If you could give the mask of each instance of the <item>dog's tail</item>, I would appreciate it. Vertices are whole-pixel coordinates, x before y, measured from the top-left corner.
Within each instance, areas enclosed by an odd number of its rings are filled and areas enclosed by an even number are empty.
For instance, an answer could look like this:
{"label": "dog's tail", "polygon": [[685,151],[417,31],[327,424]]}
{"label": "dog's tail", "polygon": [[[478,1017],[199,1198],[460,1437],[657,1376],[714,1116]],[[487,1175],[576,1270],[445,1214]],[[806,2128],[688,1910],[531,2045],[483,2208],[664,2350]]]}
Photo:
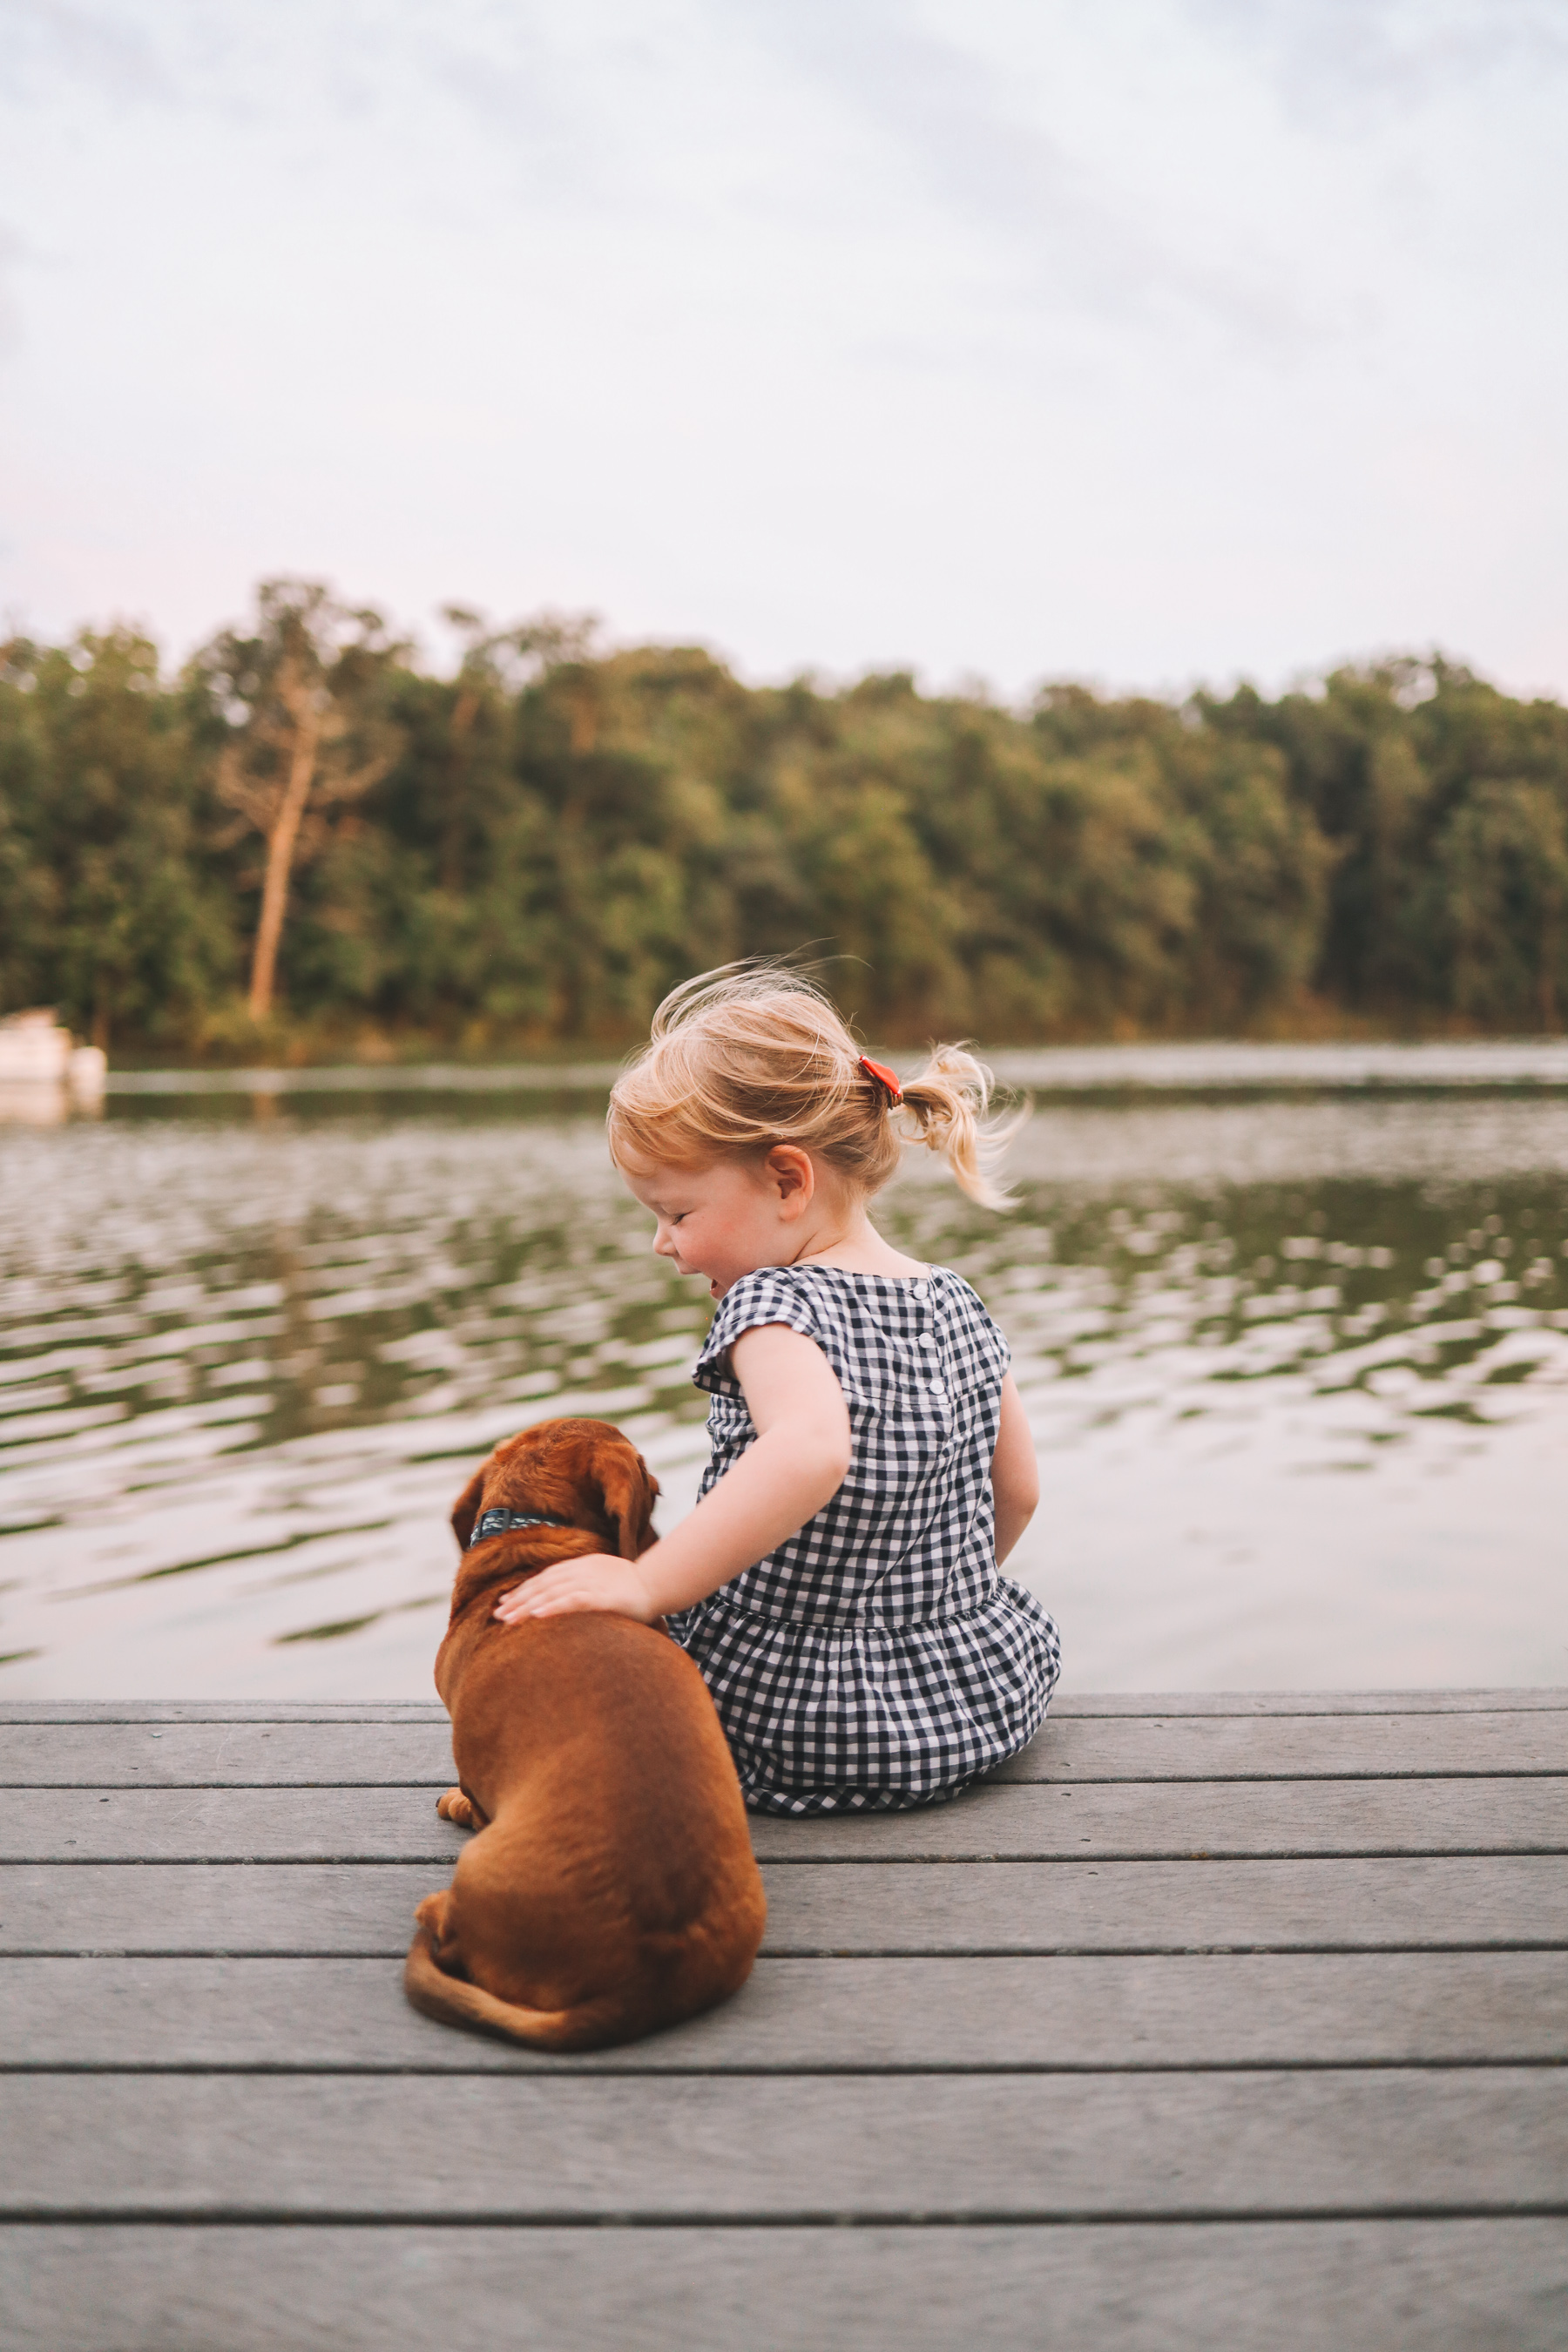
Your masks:
{"label": "dog's tail", "polygon": [[592,2048],[626,2038],[640,2030],[641,2021],[629,2015],[626,1992],[616,1990],[572,2008],[548,2011],[509,2002],[466,1980],[447,1974],[438,1966],[429,1929],[420,1923],[407,1955],[404,1980],[406,1996],[415,2008],[440,2021],[542,2048],[563,2050]]}

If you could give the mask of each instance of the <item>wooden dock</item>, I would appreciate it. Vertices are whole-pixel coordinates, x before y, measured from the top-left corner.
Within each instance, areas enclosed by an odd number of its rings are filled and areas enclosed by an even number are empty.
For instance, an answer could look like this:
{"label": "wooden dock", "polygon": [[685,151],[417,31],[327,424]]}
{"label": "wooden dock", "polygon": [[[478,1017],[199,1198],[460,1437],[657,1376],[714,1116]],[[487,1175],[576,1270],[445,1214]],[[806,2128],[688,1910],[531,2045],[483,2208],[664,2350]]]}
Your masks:
{"label": "wooden dock", "polygon": [[449,2031],[406,2008],[399,1979],[415,1901],[444,1882],[461,1840],[433,1811],[450,1771],[444,1717],[435,1706],[21,1706],[0,1707],[0,2339],[7,2352],[397,2352],[458,2344],[571,2352],[840,2352],[1069,2346],[1102,2352],[1382,2352],[1387,2347],[1562,2352],[1568,2322],[1568,1692],[1065,1699],[1034,1748],[993,1783],[949,1807],[848,1821],[755,1823],[771,1910],[764,1958],[731,2007],[662,2038],[596,2057],[550,2060]]}

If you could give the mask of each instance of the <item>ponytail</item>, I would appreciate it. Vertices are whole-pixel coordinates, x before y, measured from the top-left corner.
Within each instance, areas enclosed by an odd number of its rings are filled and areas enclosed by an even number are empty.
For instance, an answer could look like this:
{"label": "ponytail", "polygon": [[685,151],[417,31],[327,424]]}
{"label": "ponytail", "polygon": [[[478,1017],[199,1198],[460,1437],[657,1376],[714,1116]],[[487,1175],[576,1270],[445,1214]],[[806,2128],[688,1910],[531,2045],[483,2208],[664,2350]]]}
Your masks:
{"label": "ponytail", "polygon": [[975,1202],[999,1211],[1016,1206],[1016,1196],[993,1180],[991,1171],[1026,1113],[1022,1113],[1001,1128],[985,1120],[994,1084],[990,1069],[960,1046],[933,1045],[925,1072],[901,1085],[901,1107],[915,1121],[918,1141],[946,1159],[958,1186]]}
{"label": "ponytail", "polygon": [[925,1071],[901,1087],[894,1072],[863,1055],[842,1017],[819,987],[787,967],[761,961],[721,968],[683,983],[658,1008],[649,1045],[612,1091],[607,1125],[611,1150],[617,1162],[681,1160],[696,1164],[725,1156],[765,1152],[772,1144],[789,1141],[818,1153],[867,1196],[895,1176],[908,1142],[944,1156],[959,1186],[974,1202],[999,1210],[1014,1203],[989,1171],[1020,1120],[999,1127],[985,1118],[994,1086],[990,1071],[960,1045],[934,1045]]}

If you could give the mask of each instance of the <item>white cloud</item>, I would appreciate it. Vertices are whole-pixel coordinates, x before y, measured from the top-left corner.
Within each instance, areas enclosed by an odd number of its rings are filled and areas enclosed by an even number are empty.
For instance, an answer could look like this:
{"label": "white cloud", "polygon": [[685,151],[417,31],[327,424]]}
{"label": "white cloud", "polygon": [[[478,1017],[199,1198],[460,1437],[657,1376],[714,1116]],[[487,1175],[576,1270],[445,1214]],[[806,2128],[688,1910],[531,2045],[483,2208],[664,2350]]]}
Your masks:
{"label": "white cloud", "polygon": [[1321,126],[1357,131],[1374,122],[1405,117],[1454,88],[1474,95],[1479,84],[1519,73],[1557,76],[1568,64],[1568,11],[1560,0],[1187,0],[1194,24],[1267,64],[1287,105]]}

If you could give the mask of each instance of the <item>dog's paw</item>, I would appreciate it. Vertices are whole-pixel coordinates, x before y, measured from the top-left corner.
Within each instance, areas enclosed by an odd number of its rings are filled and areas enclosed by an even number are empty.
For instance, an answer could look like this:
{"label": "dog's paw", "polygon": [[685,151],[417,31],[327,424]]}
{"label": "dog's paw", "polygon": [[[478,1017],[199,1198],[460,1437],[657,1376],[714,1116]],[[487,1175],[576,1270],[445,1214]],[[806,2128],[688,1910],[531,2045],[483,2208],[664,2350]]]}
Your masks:
{"label": "dog's paw", "polygon": [[439,1816],[465,1828],[474,1829],[482,1826],[484,1818],[469,1798],[459,1786],[446,1791],[437,1801],[437,1810]]}

